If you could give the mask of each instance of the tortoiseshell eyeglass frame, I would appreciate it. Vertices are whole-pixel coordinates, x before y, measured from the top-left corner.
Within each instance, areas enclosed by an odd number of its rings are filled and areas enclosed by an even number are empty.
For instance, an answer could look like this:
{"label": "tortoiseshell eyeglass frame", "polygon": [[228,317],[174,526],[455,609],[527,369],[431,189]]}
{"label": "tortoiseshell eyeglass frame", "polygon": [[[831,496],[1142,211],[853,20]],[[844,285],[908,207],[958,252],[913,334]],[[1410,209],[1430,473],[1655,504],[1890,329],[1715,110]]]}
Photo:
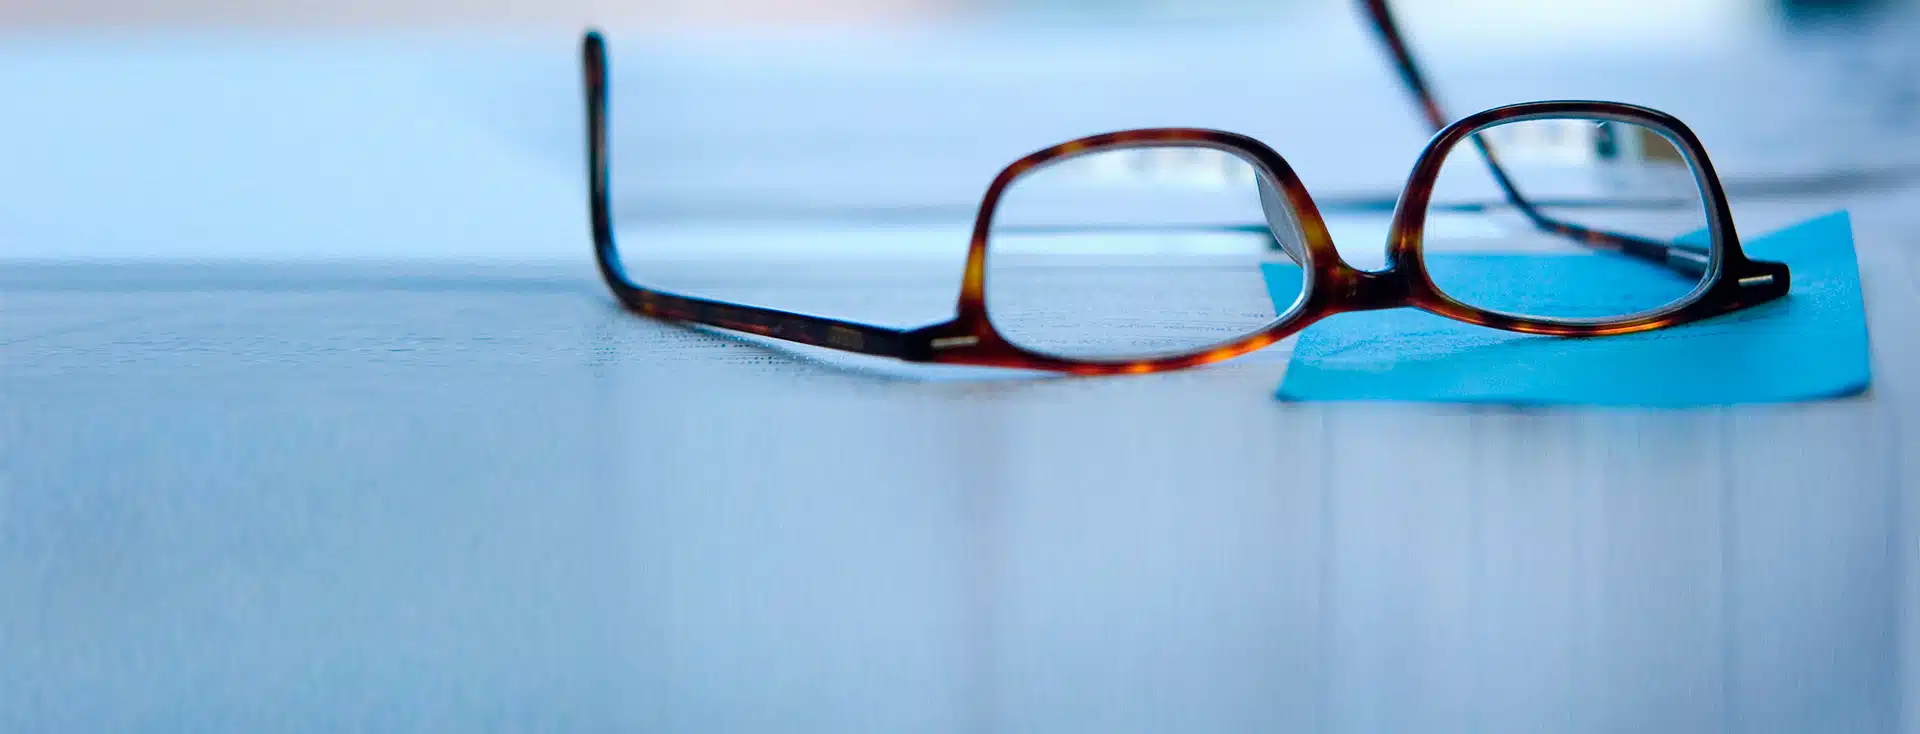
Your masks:
{"label": "tortoiseshell eyeglass frame", "polygon": [[[1447,124],[1409,57],[1382,0],[1361,0],[1395,56],[1405,80],[1438,130],[1417,159],[1391,219],[1386,268],[1367,272],[1348,265],[1337,252],[1315,203],[1285,159],[1259,140],[1230,132],[1187,128],[1140,129],[1093,135],[1034,152],[1008,165],[989,185],[975,222],[954,319],[918,329],[898,329],[667,293],[638,285],[625,274],[612,231],[606,115],[608,71],[604,38],[590,30],[582,41],[588,115],[590,206],[598,266],[606,283],[626,308],[644,315],[708,325],[811,345],[911,361],[1035,369],[1080,374],[1148,373],[1192,367],[1229,359],[1277,342],[1326,317],[1345,312],[1411,307],[1456,320],[1512,331],[1557,336],[1588,337],[1647,331],[1724,314],[1781,297],[1790,289],[1788,268],[1782,263],[1749,260],[1741,249],[1722,187],[1698,138],[1679,120],[1655,110],[1618,103],[1586,101],[1529,102],[1487,110]],[[989,231],[1001,195],[1022,174],[1064,158],[1112,149],[1157,145],[1204,147],[1235,154],[1249,162],[1290,206],[1304,244],[1305,291],[1292,307],[1260,331],[1198,350],[1124,361],[1074,359],[1023,349],[1004,338],[989,320],[985,295]],[[1422,236],[1433,187],[1448,152],[1470,137],[1512,204],[1537,227],[1595,248],[1652,261],[1702,279],[1693,292],[1669,307],[1615,319],[1570,320],[1521,317],[1480,309],[1448,297],[1432,284],[1422,257]],[[1660,133],[1681,152],[1696,173],[1708,215],[1711,246],[1708,250],[1580,228],[1542,216],[1513,186],[1478,131],[1497,124],[1544,118],[1588,118],[1640,125]]]}

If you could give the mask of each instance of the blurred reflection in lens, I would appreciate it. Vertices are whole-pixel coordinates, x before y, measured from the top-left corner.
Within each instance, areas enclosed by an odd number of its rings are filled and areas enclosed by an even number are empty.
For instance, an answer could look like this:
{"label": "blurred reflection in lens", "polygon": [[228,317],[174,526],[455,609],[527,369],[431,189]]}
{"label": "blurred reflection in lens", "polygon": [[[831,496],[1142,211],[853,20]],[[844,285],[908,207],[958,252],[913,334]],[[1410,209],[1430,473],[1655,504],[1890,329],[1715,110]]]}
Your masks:
{"label": "blurred reflection in lens", "polygon": [[1027,171],[1006,189],[994,213],[988,243],[986,294],[989,318],[1000,333],[1017,346],[1051,356],[1100,361],[1124,361],[1202,352],[1261,331],[1297,302],[1305,286],[1302,242],[1293,213],[1252,164],[1237,154],[1205,147],[1174,145],[1100,150]]}
{"label": "blurred reflection in lens", "polygon": [[[1709,254],[1708,217],[1696,172],[1678,147],[1658,130],[1631,123],[1591,119],[1535,119],[1494,125],[1475,134],[1493,152],[1517,192],[1533,206],[1535,217],[1507,201],[1485,159],[1469,137],[1447,151],[1428,217],[1444,225],[1430,227],[1423,238],[1428,269],[1436,286],[1445,294],[1474,307],[1519,316],[1566,319],[1616,319],[1654,311],[1686,301],[1705,277],[1702,265],[1684,271],[1608,249],[1606,234],[1686,248],[1703,265]],[[1600,247],[1584,245],[1580,237],[1546,232],[1540,224],[1548,219],[1599,233]],[[1442,211],[1463,202],[1486,202],[1485,217],[1464,217]]]}

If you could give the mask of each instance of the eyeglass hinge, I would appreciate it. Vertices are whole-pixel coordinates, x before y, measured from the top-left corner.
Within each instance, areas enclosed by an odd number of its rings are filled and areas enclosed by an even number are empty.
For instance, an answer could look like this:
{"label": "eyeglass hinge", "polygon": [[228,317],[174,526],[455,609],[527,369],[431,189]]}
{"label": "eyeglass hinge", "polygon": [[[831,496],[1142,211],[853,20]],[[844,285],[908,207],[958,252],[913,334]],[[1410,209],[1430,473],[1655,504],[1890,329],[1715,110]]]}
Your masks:
{"label": "eyeglass hinge", "polygon": [[973,346],[979,344],[979,337],[972,335],[932,339],[930,343],[931,348],[935,350],[941,350],[960,347]]}

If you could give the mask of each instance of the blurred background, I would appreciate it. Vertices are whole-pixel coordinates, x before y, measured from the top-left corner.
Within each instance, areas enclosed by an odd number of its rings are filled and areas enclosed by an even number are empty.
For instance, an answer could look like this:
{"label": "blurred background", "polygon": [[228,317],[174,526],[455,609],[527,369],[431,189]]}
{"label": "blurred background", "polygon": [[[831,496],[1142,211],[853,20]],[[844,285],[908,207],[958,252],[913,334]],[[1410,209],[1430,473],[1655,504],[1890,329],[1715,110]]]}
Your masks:
{"label": "blurred background", "polygon": [[[564,0],[550,3],[525,0],[406,0],[398,3],[369,0],[307,0],[269,3],[232,0],[168,0],[150,3],[133,0],[16,0],[0,10],[0,18],[14,25],[237,24],[276,26],[458,25],[475,26],[576,24],[584,21],[675,26],[736,26],[834,22],[857,23],[930,23],[1015,16],[1077,17],[1099,22],[1178,18],[1215,18],[1295,17],[1330,3],[1291,2],[1132,0],[817,0],[805,3],[774,0]],[[1524,22],[1587,28],[1681,33],[1704,22],[1755,22],[1771,14],[1791,18],[1843,15],[1875,11],[1901,0],[1707,0],[1678,4],[1644,0],[1547,6],[1515,0],[1427,0],[1405,3],[1408,14],[1424,10],[1442,14],[1500,14],[1503,23],[1459,20],[1460,28],[1496,28]]]}
{"label": "blurred background", "polygon": [[[1145,126],[1217,127],[1260,137],[1289,160],[1317,199],[1389,205],[1429,133],[1354,2],[895,0],[400,1],[12,0],[0,7],[1,78],[18,104],[8,128],[17,194],[0,227],[18,233],[12,257],[468,257],[557,260],[579,252],[581,123],[576,42],[582,27],[605,27],[613,47],[614,188],[622,227],[707,221],[964,227],[992,175],[1014,158],[1046,145],[1100,131]],[[1675,114],[1699,132],[1736,196],[1883,183],[1920,171],[1920,28],[1912,1],[1664,0],[1540,3],[1517,0],[1407,0],[1394,7],[1450,115],[1535,99],[1601,99],[1643,104]],[[88,149],[33,144],[82,131],[94,142]],[[77,216],[99,221],[83,234],[61,224]],[[204,216],[238,196],[247,210]],[[1371,252],[1378,243],[1341,241]]]}

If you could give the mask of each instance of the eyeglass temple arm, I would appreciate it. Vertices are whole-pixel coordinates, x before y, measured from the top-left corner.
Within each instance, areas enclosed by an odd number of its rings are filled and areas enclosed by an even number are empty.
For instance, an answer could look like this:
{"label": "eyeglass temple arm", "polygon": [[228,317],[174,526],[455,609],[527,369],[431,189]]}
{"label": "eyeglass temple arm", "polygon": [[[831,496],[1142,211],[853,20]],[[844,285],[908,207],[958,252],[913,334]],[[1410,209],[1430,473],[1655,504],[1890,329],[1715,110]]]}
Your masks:
{"label": "eyeglass temple arm", "polygon": [[[1708,268],[1709,250],[1677,243],[1664,243],[1634,236],[1591,229],[1552,218],[1541,213],[1521,194],[1484,140],[1477,133],[1472,140],[1507,199],[1540,230],[1565,237],[1592,248],[1618,251],[1631,256],[1661,264],[1689,276],[1699,276]],[[1441,108],[1397,26],[1386,0],[1360,0],[1375,30],[1392,55],[1401,79],[1415,99],[1428,123],[1437,133],[1451,121]]]}
{"label": "eyeglass temple arm", "polygon": [[640,314],[703,324],[827,348],[912,360],[927,360],[925,340],[908,331],[667,293],[634,284],[625,274],[614,237],[611,217],[607,131],[607,64],[604,39],[597,30],[587,31],[582,43],[587,109],[590,206],[597,264],[603,279],[625,307]]}

